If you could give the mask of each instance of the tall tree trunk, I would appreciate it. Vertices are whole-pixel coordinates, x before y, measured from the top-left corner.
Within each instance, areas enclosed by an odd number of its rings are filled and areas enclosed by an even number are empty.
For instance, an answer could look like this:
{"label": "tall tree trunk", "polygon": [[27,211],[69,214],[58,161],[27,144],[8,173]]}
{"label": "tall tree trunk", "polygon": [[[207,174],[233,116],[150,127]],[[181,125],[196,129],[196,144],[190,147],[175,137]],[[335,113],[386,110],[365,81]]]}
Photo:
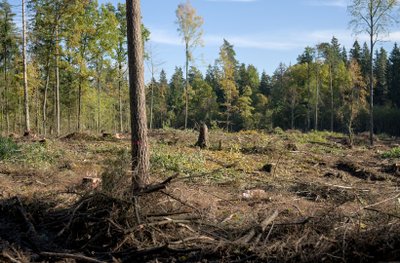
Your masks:
{"label": "tall tree trunk", "polygon": [[141,21],[140,0],[126,0],[127,32],[128,46],[129,80],[130,101],[131,123],[132,166],[132,184],[134,192],[143,188],[149,181],[149,157],[147,131],[146,109],[145,96],[144,76],[143,53],[143,47],[141,27]]}
{"label": "tall tree trunk", "polygon": [[25,130],[29,135],[30,129],[30,124],[29,105],[28,82],[27,75],[27,67],[26,46],[27,42],[26,37],[26,31],[25,10],[25,0],[22,0],[22,11],[23,41],[23,70],[24,90],[24,103],[25,123]]}
{"label": "tall tree trunk", "polygon": [[291,104],[291,127],[292,131],[294,128],[294,124],[295,114],[294,115],[295,109],[295,100],[292,99]]}
{"label": "tall tree trunk", "polygon": [[[49,64],[50,56],[48,57],[47,66],[47,73],[45,87],[43,99],[43,105],[42,109],[43,109],[42,115],[43,121],[42,123],[43,135],[46,135],[47,131],[47,101],[48,91],[50,79],[50,66]],[[50,55],[50,52],[49,53]]]}
{"label": "tall tree trunk", "polygon": [[40,108],[39,103],[40,105],[39,99],[39,91],[40,90],[36,89],[35,94],[35,128],[37,133],[40,134],[40,126],[39,122],[40,116]]}
{"label": "tall tree trunk", "polygon": [[316,96],[315,109],[315,113],[314,130],[317,131],[318,129],[318,119],[319,101],[319,90],[320,80],[319,71],[319,67],[317,64],[316,85]]}
{"label": "tall tree trunk", "polygon": [[[369,78],[370,84],[370,121],[369,125],[370,131],[370,145],[373,146],[374,142],[374,99],[373,72],[373,58],[374,42],[373,38],[375,33],[372,26],[370,33],[370,44],[371,48],[370,55],[370,80]],[[373,18],[371,15],[371,25],[373,25]]]}
{"label": "tall tree trunk", "polygon": [[96,131],[99,132],[100,132],[101,118],[101,75],[100,77],[101,71],[101,65],[98,65],[97,68],[97,114],[96,127]]}
{"label": "tall tree trunk", "polygon": [[308,92],[307,109],[307,133],[310,129],[311,125],[311,116],[310,101],[311,97],[310,80],[310,64],[311,63],[307,62],[307,86]]}
{"label": "tall tree trunk", "polygon": [[55,62],[56,87],[55,92],[56,90],[56,132],[57,136],[60,136],[61,129],[61,125],[60,106],[60,85],[59,66],[59,31],[58,22],[57,20],[55,32],[56,38],[55,44],[56,46],[56,58],[55,56],[56,61]]}
{"label": "tall tree trunk", "polygon": [[5,47],[4,54],[5,54],[4,59],[4,82],[5,80],[4,86],[4,102],[5,106],[4,107],[6,123],[6,126],[7,136],[10,132],[9,113],[8,91],[8,81],[7,66],[8,68],[7,61],[7,54],[8,50],[6,45]]}
{"label": "tall tree trunk", "polygon": [[119,132],[122,133],[123,131],[123,113],[122,96],[122,65],[119,61],[119,76],[118,85],[118,89],[119,111]]}
{"label": "tall tree trunk", "polygon": [[154,84],[153,79],[154,81],[154,75],[153,75],[151,84],[150,85],[151,98],[150,105],[150,123],[149,127],[151,131],[153,128],[153,114],[154,108],[153,110],[154,106]]}
{"label": "tall tree trunk", "polygon": [[330,84],[330,94],[331,104],[330,121],[330,131],[333,132],[334,126],[334,102],[333,85],[333,75],[332,64],[329,65]]}
{"label": "tall tree trunk", "polygon": [[82,97],[82,78],[80,75],[79,79],[78,92],[78,104],[77,123],[77,129],[79,133],[81,130],[81,114],[82,104],[82,100],[81,95]]}
{"label": "tall tree trunk", "polygon": [[187,129],[188,119],[188,113],[189,95],[189,82],[188,78],[189,56],[189,49],[187,41],[185,46],[186,50],[186,54],[185,73],[185,127],[184,125],[185,130]]}

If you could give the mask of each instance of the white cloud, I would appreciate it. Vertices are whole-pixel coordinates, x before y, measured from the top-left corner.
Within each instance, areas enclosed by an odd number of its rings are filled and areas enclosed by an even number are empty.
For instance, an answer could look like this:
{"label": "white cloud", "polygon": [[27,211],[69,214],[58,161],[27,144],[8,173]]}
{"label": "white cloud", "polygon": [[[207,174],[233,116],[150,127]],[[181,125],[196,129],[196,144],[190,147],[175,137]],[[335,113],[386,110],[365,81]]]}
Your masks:
{"label": "white cloud", "polygon": [[176,31],[175,32],[171,32],[166,30],[158,29],[151,28],[150,33],[151,31],[150,40],[153,42],[161,44],[171,45],[182,46],[183,44],[181,39]]}
{"label": "white cloud", "polygon": [[348,0],[307,0],[306,3],[307,5],[314,6],[319,6],[336,7],[347,7],[348,5]]}
{"label": "white cloud", "polygon": [[[210,47],[220,47],[222,44],[224,39],[228,40],[236,48],[244,48],[274,51],[288,51],[315,45],[322,42],[330,42],[334,35],[339,41],[339,43],[349,48],[351,47],[356,39],[360,42],[368,42],[368,37],[366,34],[354,35],[351,30],[335,29],[328,29],[325,30],[286,32],[275,33],[269,32],[253,34],[207,34],[203,37],[205,46]],[[161,29],[150,28],[151,32],[150,40],[154,43],[175,46],[183,46],[182,41],[177,32],[173,30],[169,31]],[[388,36],[382,37],[383,41],[400,42],[400,31],[391,32]]]}

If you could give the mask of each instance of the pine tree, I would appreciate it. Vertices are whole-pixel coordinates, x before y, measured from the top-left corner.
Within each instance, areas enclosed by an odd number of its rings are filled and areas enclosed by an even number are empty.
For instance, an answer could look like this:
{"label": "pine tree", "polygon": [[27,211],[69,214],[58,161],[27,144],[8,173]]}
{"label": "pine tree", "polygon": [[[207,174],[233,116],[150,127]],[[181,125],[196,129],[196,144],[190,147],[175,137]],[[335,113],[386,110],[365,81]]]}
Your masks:
{"label": "pine tree", "polygon": [[352,48],[349,53],[350,53],[350,60],[355,60],[360,66],[361,64],[361,48],[358,41],[356,40],[354,43]]}
{"label": "pine tree", "polygon": [[127,31],[128,49],[129,85],[130,95],[131,129],[132,166],[132,184],[133,192],[139,191],[145,187],[149,182],[149,149],[147,134],[146,105],[144,81],[144,63],[143,65],[144,53],[142,35],[140,0],[126,0]]}
{"label": "pine tree", "polygon": [[3,0],[0,4],[0,61],[2,64],[2,69],[1,67],[4,82],[0,90],[1,118],[1,125],[0,127],[2,132],[6,131],[8,135],[10,132],[10,111],[11,113],[10,97],[12,96],[10,90],[10,80],[13,75],[12,72],[12,68],[15,60],[18,55],[18,41],[16,30],[17,32],[16,26],[13,20],[15,16],[11,9],[11,5],[5,0]]}
{"label": "pine tree", "polygon": [[392,103],[398,108],[400,108],[400,70],[399,72],[400,66],[400,49],[396,43],[394,46],[389,58],[388,73],[389,95],[389,97]]}
{"label": "pine tree", "polygon": [[226,129],[229,130],[232,125],[231,116],[236,110],[234,103],[239,95],[239,90],[236,83],[236,79],[237,73],[236,74],[237,65],[237,61],[235,57],[236,54],[232,46],[228,41],[224,39],[224,42],[220,49],[220,54],[219,60],[221,67],[222,75],[220,81],[221,88],[223,92],[224,98],[224,103],[223,103],[225,119]]}
{"label": "pine tree", "polygon": [[376,88],[375,97],[375,103],[378,105],[385,105],[388,99],[388,92],[387,71],[388,61],[387,52],[382,48],[378,51],[380,52],[376,51],[375,59],[374,64],[374,74],[376,79],[375,90]]}
{"label": "pine tree", "polygon": [[306,130],[309,131],[311,127],[311,103],[310,101],[312,96],[311,93],[311,70],[315,51],[314,49],[310,47],[306,47],[303,53],[303,54],[298,57],[298,63],[303,64],[301,63],[305,63],[307,66],[307,97],[305,101],[307,110],[307,118],[306,122],[307,127]]}
{"label": "pine tree", "polygon": [[179,67],[175,67],[175,71],[170,80],[169,89],[167,97],[168,105],[168,119],[170,123],[173,127],[177,128],[184,124],[184,119],[183,122],[180,118],[184,113],[185,99],[184,101],[185,80],[183,76],[183,70]]}

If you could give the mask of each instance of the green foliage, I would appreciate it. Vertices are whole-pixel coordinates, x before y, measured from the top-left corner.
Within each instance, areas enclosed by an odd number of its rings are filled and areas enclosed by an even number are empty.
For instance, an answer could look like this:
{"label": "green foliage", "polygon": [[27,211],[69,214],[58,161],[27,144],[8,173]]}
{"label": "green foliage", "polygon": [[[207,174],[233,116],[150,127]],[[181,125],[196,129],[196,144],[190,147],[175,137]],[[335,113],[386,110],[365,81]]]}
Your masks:
{"label": "green foliage", "polygon": [[205,166],[205,158],[201,152],[197,150],[194,152],[189,153],[182,150],[178,148],[173,150],[165,145],[156,145],[151,148],[151,161],[153,169],[159,169],[163,171],[170,171],[182,173],[199,173],[204,172],[207,170]]}
{"label": "green foliage", "polygon": [[0,160],[4,160],[9,158],[16,154],[19,148],[17,144],[12,140],[9,138],[5,138],[0,136]]}
{"label": "green foliage", "polygon": [[395,147],[390,150],[382,154],[382,157],[385,158],[400,158],[400,147]]}
{"label": "green foliage", "polygon": [[31,165],[35,167],[42,167],[54,163],[61,155],[61,151],[49,149],[48,145],[37,142],[33,143],[26,144],[22,146],[20,154],[17,158],[18,162],[22,162],[25,164]]}

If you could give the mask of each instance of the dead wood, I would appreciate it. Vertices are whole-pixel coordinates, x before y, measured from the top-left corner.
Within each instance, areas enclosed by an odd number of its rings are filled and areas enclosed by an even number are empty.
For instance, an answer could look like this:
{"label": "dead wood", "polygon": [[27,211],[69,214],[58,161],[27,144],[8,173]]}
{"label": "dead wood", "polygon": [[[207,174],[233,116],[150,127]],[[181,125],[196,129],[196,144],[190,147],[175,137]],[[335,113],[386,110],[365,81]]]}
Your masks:
{"label": "dead wood", "polygon": [[149,185],[143,188],[138,191],[135,191],[134,194],[136,196],[141,196],[155,192],[165,189],[168,184],[172,182],[173,179],[177,178],[179,174],[176,174],[168,178],[162,182],[157,184]]}
{"label": "dead wood", "polygon": [[377,209],[371,208],[366,207],[368,208],[364,208],[364,210],[372,211],[378,213],[389,216],[390,217],[396,218],[400,219],[400,216],[398,215],[394,215],[396,214],[389,213],[382,211],[381,211]]}
{"label": "dead wood", "polygon": [[92,258],[79,254],[64,253],[48,252],[41,252],[40,255],[47,257],[66,258],[68,258],[82,261],[86,262],[97,263],[105,263],[105,261],[103,261]]}
{"label": "dead wood", "polygon": [[208,147],[208,128],[206,124],[205,123],[201,125],[197,142],[196,142],[195,146],[197,146],[203,149]]}
{"label": "dead wood", "polygon": [[279,214],[278,210],[275,210],[273,214],[267,218],[262,221],[261,224],[253,228],[244,236],[240,238],[235,241],[237,243],[248,243],[256,236],[257,232],[259,235],[256,239],[256,243],[260,242],[261,236],[265,231],[268,225],[272,223],[276,218]]}
{"label": "dead wood", "polygon": [[41,240],[37,232],[35,227],[29,218],[28,214],[25,209],[22,202],[19,197],[15,197],[18,207],[18,210],[24,221],[26,225],[28,230],[27,229],[28,238],[35,244],[33,245],[38,245],[37,243]]}

